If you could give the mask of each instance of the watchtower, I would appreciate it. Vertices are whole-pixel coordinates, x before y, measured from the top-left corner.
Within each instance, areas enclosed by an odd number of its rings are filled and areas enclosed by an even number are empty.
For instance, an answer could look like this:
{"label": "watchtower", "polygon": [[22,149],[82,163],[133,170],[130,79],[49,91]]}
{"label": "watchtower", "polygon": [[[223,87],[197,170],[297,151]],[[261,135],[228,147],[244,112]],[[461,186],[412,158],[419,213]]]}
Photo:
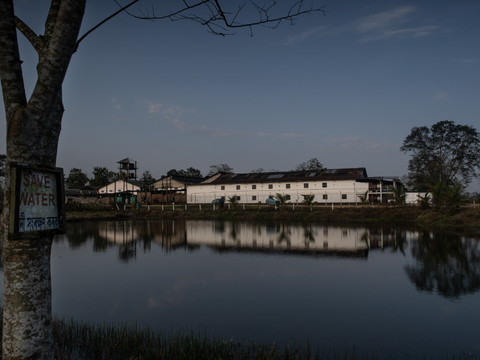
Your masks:
{"label": "watchtower", "polygon": [[132,180],[137,180],[137,169],[138,169],[136,161],[130,158],[126,158],[117,162],[120,165],[118,166],[119,172],[119,179]]}

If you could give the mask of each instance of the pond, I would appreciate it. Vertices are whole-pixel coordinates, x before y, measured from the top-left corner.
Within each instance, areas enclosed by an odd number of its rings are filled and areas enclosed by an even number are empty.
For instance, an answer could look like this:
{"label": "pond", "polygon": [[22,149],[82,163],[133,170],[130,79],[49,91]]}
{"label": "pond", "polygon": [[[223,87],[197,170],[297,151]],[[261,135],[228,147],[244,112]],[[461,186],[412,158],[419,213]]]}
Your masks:
{"label": "pond", "polygon": [[480,354],[480,338],[477,332],[480,321],[480,248],[478,239],[400,228],[389,228],[372,225],[365,227],[338,227],[313,224],[227,222],[221,221],[157,221],[86,222],[68,224],[68,234],[54,238],[51,261],[52,267],[53,311],[57,316],[87,321],[136,324],[164,330],[177,329],[204,330],[209,334],[229,339],[275,342],[281,346],[309,340],[311,345],[323,347],[345,345],[382,352],[435,356],[446,352],[456,354],[464,349]]}

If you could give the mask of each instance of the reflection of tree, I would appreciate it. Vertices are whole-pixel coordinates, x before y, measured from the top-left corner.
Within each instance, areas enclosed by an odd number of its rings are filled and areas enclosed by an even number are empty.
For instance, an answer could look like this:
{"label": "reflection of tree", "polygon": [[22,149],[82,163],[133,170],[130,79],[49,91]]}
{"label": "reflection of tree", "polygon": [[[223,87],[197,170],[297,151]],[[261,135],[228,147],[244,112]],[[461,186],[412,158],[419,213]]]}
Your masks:
{"label": "reflection of tree", "polygon": [[225,221],[223,220],[215,220],[214,223],[214,231],[217,233],[221,234],[225,233]]}
{"label": "reflection of tree", "polygon": [[235,221],[232,221],[231,223],[231,227],[230,236],[233,241],[237,241],[238,231],[239,224]]}
{"label": "reflection of tree", "polygon": [[131,259],[136,259],[137,241],[132,241],[134,242],[128,242],[124,244],[120,244],[119,247],[119,257],[121,261],[127,262]]}
{"label": "reflection of tree", "polygon": [[312,224],[308,224],[303,226],[304,234],[304,239],[306,247],[308,247],[308,245],[310,242],[314,243],[315,241],[314,232],[312,228]]}
{"label": "reflection of tree", "polygon": [[281,243],[285,241],[287,243],[287,247],[290,247],[291,245],[291,233],[290,226],[286,226],[284,222],[283,224],[282,222],[281,229],[279,225],[279,231],[280,233],[277,240],[278,244],[283,244]]}
{"label": "reflection of tree", "polygon": [[475,239],[463,239],[459,236],[440,233],[433,236],[427,232],[423,232],[417,239],[411,242],[411,249],[412,255],[417,261],[417,265],[409,265],[405,266],[405,271],[408,277],[415,285],[418,290],[430,292],[436,291],[439,295],[448,298],[457,298],[463,295],[474,293],[480,289],[480,253],[478,243]]}
{"label": "reflection of tree", "polygon": [[401,252],[405,257],[405,249],[408,245],[407,234],[406,236],[406,231],[399,229],[389,229],[383,228],[384,236],[384,247],[391,246],[391,253]]}

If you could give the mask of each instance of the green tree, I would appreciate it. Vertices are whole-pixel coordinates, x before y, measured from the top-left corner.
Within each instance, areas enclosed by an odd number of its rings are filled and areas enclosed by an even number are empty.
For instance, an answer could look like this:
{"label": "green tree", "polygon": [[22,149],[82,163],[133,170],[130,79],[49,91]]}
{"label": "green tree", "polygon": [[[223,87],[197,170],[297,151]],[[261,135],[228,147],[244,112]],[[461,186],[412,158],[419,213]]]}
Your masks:
{"label": "green tree", "polygon": [[86,174],[80,169],[76,168],[72,168],[69,173],[69,176],[66,178],[65,183],[68,188],[73,189],[80,189],[84,187],[89,181],[89,180]]}
{"label": "green tree", "polygon": [[[0,0],[0,74],[7,127],[6,131],[7,157],[5,183],[5,203],[1,218],[1,228],[4,263],[3,338],[2,346],[3,360],[24,358],[53,359],[52,344],[50,254],[53,236],[39,234],[27,240],[8,242],[10,185],[9,163],[16,162],[33,166],[56,167],[57,152],[63,114],[62,87],[70,61],[83,39],[101,25],[140,0],[133,0],[80,37],[79,35],[87,0],[51,0],[49,9],[46,14],[44,34],[37,34],[14,13],[14,0]],[[275,28],[281,21],[294,22],[298,15],[324,10],[304,5],[302,0],[291,5],[279,17],[272,14],[276,6],[263,7],[252,2],[248,5],[216,0],[199,0],[191,2],[178,2],[179,6],[173,12],[165,5],[165,15],[156,10],[154,16],[138,15],[139,19],[156,20],[164,19],[177,20],[191,20],[207,27],[210,32],[217,35],[229,34],[234,29],[245,27],[251,31],[253,26],[269,23]],[[28,99],[24,84],[22,64],[17,38],[17,29],[22,33],[39,55],[35,73],[37,77],[33,91]],[[250,16],[252,12],[257,15],[248,22],[240,22],[241,15]]]}
{"label": "green tree", "polygon": [[304,197],[304,203],[307,205],[312,205],[315,197],[315,195],[311,194],[306,194],[308,195],[303,195]]}
{"label": "green tree", "polygon": [[281,209],[285,209],[285,207],[287,200],[287,196],[280,193],[277,193],[275,197],[280,203],[280,206],[283,208]]}
{"label": "green tree", "polygon": [[368,203],[368,190],[362,195],[357,195],[358,199],[359,198],[363,205],[367,205]]}
{"label": "green tree", "polygon": [[167,176],[180,176],[198,178],[203,178],[201,171],[192,167],[190,167],[185,170],[181,169],[181,170],[172,169],[167,172]]}
{"label": "green tree", "polygon": [[401,205],[405,204],[405,199],[406,197],[405,192],[405,188],[402,183],[397,187],[393,187],[391,188],[392,192],[392,197],[396,205]]}
{"label": "green tree", "polygon": [[311,159],[307,161],[297,165],[294,171],[320,171],[320,170],[324,169],[323,163],[322,165],[317,158],[311,158]]}
{"label": "green tree", "polygon": [[264,168],[261,167],[250,171],[250,173],[261,173],[265,172]]}
{"label": "green tree", "polygon": [[219,173],[229,173],[227,174],[233,173],[233,171],[234,169],[227,164],[220,164],[216,165],[212,165],[210,166],[210,170],[207,176],[211,176],[216,174]]}
{"label": "green tree", "polygon": [[150,189],[151,185],[157,180],[151,175],[150,171],[145,171],[140,179],[140,180],[142,183],[142,187],[144,191],[147,191],[152,189]]}
{"label": "green tree", "polygon": [[427,193],[423,196],[421,195],[417,195],[418,199],[419,202],[422,210],[426,210],[430,208],[431,198],[429,193]]}
{"label": "green tree", "polygon": [[479,177],[480,161],[480,136],[474,127],[467,125],[459,125],[452,121],[439,121],[430,127],[414,127],[404,141],[399,151],[412,154],[408,164],[410,185],[418,189],[424,189],[426,184],[438,184],[442,182],[449,186],[460,184],[465,187],[471,182],[473,177]]}
{"label": "green tree", "polygon": [[192,168],[194,167],[188,167],[186,171],[186,175],[184,175],[188,177],[199,178],[203,178],[201,171],[198,169]]}
{"label": "green tree", "polygon": [[236,208],[238,204],[238,197],[235,195],[231,196],[233,197],[228,197],[228,200],[232,206],[233,209],[237,209]]}
{"label": "green tree", "polygon": [[441,210],[449,209],[447,210],[457,210],[460,206],[462,200],[462,196],[463,188],[460,184],[456,184],[452,186],[446,186],[445,182],[435,183],[430,183],[426,185],[427,188],[432,195],[434,207]]}
{"label": "green tree", "polygon": [[94,167],[93,170],[92,175],[93,175],[91,179],[90,180],[90,185],[95,186],[105,186],[111,183],[112,178],[114,175],[114,173],[110,171],[105,167]]}

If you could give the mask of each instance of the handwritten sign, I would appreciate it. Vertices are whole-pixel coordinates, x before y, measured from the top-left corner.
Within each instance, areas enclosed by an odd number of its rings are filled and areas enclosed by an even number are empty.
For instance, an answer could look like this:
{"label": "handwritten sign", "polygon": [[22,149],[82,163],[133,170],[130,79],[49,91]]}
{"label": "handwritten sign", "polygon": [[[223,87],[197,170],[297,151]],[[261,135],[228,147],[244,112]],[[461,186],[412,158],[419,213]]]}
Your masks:
{"label": "handwritten sign", "polygon": [[48,173],[37,171],[31,171],[25,170],[21,172],[20,189],[20,202],[19,207],[20,217],[19,232],[52,229],[59,228],[57,203],[58,205],[58,199],[56,181],[55,177]]}
{"label": "handwritten sign", "polygon": [[[12,169],[12,177],[14,194],[12,194],[15,200],[13,205],[14,207],[13,216],[13,231],[9,232],[16,234],[41,231],[41,232],[60,233],[64,232],[65,224],[63,204],[63,169],[49,170],[16,165]],[[17,238],[22,238],[21,234],[14,237]]]}

